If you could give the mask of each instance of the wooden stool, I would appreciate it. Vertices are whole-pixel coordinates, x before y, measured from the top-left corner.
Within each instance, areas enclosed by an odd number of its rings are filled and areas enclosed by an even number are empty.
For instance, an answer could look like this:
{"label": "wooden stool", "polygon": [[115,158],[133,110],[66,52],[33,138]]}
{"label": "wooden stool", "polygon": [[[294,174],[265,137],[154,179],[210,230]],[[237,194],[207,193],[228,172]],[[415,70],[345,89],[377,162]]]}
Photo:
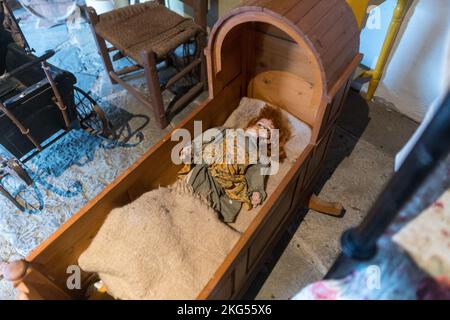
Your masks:
{"label": "wooden stool", "polygon": [[[91,23],[91,28],[106,70],[113,84],[120,83],[127,91],[153,111],[160,127],[164,128],[168,125],[170,118],[206,88],[203,50],[206,44],[206,31],[190,19],[185,18],[169,10],[163,5],[164,1],[152,1],[141,4],[133,5],[118,9],[99,15],[90,7],[86,9]],[[163,85],[160,84],[157,68],[158,63],[169,60],[169,56],[179,45],[196,42],[196,52],[193,60],[179,71]],[[198,83],[194,85],[182,96],[171,101],[166,111],[162,97],[162,92],[172,86],[181,79],[198,69],[200,78]],[[122,79],[121,76],[134,72],[143,68],[149,92],[149,97],[147,97]],[[137,64],[115,71],[109,53],[118,51],[119,56],[129,57]],[[106,42],[112,43],[112,47],[107,47]],[[202,7],[206,16],[207,8]]]}

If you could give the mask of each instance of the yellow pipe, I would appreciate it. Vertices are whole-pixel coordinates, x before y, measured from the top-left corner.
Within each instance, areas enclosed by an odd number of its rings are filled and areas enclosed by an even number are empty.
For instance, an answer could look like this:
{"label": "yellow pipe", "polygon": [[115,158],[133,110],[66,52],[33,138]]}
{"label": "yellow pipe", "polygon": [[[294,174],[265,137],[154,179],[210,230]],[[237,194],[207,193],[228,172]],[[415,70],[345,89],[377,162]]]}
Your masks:
{"label": "yellow pipe", "polygon": [[375,68],[373,71],[366,98],[370,101],[374,96],[375,92],[377,89],[391,51],[394,45],[395,41],[400,29],[402,23],[404,19],[407,8],[408,0],[398,0],[388,31]]}
{"label": "yellow pipe", "polygon": [[373,70],[366,70],[368,71],[364,71],[360,76],[360,77],[365,78],[369,78],[373,77]]}
{"label": "yellow pipe", "polygon": [[359,28],[362,29],[362,24],[367,13],[368,3],[369,5],[369,0],[347,0],[347,2],[352,9],[357,21]]}

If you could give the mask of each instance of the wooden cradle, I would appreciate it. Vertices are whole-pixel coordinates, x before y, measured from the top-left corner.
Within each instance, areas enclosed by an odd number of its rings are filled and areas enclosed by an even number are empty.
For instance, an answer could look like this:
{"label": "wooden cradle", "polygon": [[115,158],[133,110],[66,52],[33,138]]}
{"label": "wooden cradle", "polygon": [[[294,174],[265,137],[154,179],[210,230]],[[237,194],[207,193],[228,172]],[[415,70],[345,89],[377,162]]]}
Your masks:
{"label": "wooden cradle", "polygon": [[[272,195],[265,202],[256,217],[199,295],[199,299],[222,299],[239,298],[245,292],[261,264],[300,207],[306,207],[311,193],[312,182],[318,175],[337,119],[349,88],[352,74],[362,58],[359,52],[359,30],[352,12],[344,0],[249,0],[219,20],[211,32],[208,47],[205,51],[208,66],[209,98],[177,127],[193,131],[193,120],[202,121],[203,130],[221,125],[238,105],[242,97],[247,96],[264,100],[282,108],[312,127],[311,141]],[[171,162],[171,150],[178,142],[172,141],[170,132],[124,173],[63,225],[54,234],[31,253],[26,259],[23,270],[13,270],[18,264],[9,266],[12,271],[9,277],[19,292],[19,297],[33,299],[59,299],[84,298],[87,286],[92,282],[93,274],[81,273],[81,289],[68,289],[66,283],[69,276],[68,267],[77,264],[78,257],[88,246],[111,209],[125,205],[151,189],[173,183],[180,167]]]}

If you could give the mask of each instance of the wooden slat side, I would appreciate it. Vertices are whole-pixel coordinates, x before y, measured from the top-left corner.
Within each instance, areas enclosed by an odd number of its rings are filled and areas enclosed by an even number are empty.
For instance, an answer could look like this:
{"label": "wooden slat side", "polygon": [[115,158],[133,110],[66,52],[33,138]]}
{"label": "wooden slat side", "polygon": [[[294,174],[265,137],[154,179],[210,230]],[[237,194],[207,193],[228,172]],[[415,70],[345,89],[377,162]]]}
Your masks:
{"label": "wooden slat side", "polygon": [[282,16],[283,16],[292,9],[300,3],[302,1],[296,0],[283,0],[281,1],[271,1],[265,5],[265,9],[263,10],[269,10],[274,12]]}
{"label": "wooden slat side", "polygon": [[288,11],[285,15],[286,19],[290,20],[291,21],[295,24],[296,24],[307,14],[320,2],[316,0],[302,0],[304,1],[298,3],[297,6],[294,7]]}
{"label": "wooden slat side", "polygon": [[290,36],[281,30],[272,25],[258,22],[259,23],[255,23],[255,31],[271,36],[288,41],[292,43],[296,43]]}
{"label": "wooden slat side", "polygon": [[323,53],[322,59],[324,67],[329,77],[328,81],[330,80],[333,74],[333,66],[338,66],[338,60],[337,62],[338,57],[339,57],[347,52],[354,52],[355,56],[358,52],[359,36],[354,34],[349,31],[345,31],[341,37],[341,41],[337,41],[336,45],[329,49],[329,51]]}
{"label": "wooden slat side", "polygon": [[314,86],[303,79],[292,73],[283,71],[266,71],[257,75],[250,83],[248,92],[251,97],[262,100],[274,105],[282,108],[304,122],[312,126],[313,125],[317,114],[318,102],[314,100]]}
{"label": "wooden slat side", "polygon": [[[324,37],[324,34],[332,30],[339,29],[339,27],[344,25],[340,19],[344,14],[345,10],[341,7],[330,10],[324,14],[323,19],[309,32],[308,36],[315,45],[319,52],[320,52],[322,48],[327,49],[329,48],[330,43],[325,40],[330,40]],[[335,35],[339,37],[339,34]]]}
{"label": "wooden slat side", "polygon": [[312,67],[314,64],[313,62],[315,58],[311,55],[311,52],[300,46],[296,43],[288,41],[259,32],[255,32],[255,63],[256,73],[271,70],[288,71],[302,77],[307,81],[313,84],[320,82],[321,80],[316,70]]}
{"label": "wooden slat side", "polygon": [[345,48],[340,54],[336,56],[334,62],[327,70],[329,78],[327,84],[329,87],[340,77],[342,73],[354,58],[359,54],[358,49],[355,44],[359,40],[359,35],[355,35],[349,42]]}
{"label": "wooden slat side", "polygon": [[[323,34],[317,35],[316,39],[321,42],[320,43],[323,48],[327,48],[327,50],[332,49],[336,45],[336,41],[340,39],[345,33],[348,29],[348,27],[345,22],[348,18],[345,10],[338,10],[339,16],[335,21],[333,25],[327,30]],[[325,52],[324,52],[320,55],[323,56]]]}
{"label": "wooden slat side", "polygon": [[197,298],[200,299],[208,299],[209,297],[214,295],[220,283],[226,279],[239,261],[242,256],[248,249],[261,225],[268,219],[270,210],[277,200],[282,194],[287,186],[294,178],[306,159],[311,153],[313,149],[313,145],[308,145],[297,160],[271,196],[267,199],[265,203],[242,236],[213,276]]}
{"label": "wooden slat side", "polygon": [[319,24],[322,20],[325,14],[330,10],[335,9],[336,4],[338,0],[322,0],[299,21],[298,20],[297,25],[300,29],[304,33],[308,35],[315,25]]}

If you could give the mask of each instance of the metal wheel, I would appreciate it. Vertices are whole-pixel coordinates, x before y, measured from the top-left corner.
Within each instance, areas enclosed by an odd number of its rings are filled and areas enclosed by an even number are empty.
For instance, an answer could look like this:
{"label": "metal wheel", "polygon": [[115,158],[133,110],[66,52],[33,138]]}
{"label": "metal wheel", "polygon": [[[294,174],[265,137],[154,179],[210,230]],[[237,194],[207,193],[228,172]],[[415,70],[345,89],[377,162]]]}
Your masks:
{"label": "metal wheel", "polygon": [[111,134],[110,129],[110,125],[103,110],[97,105],[95,100],[85,92],[78,87],[74,87],[74,101],[76,108],[77,112],[77,116],[81,127],[87,132],[93,135],[107,137]]}

